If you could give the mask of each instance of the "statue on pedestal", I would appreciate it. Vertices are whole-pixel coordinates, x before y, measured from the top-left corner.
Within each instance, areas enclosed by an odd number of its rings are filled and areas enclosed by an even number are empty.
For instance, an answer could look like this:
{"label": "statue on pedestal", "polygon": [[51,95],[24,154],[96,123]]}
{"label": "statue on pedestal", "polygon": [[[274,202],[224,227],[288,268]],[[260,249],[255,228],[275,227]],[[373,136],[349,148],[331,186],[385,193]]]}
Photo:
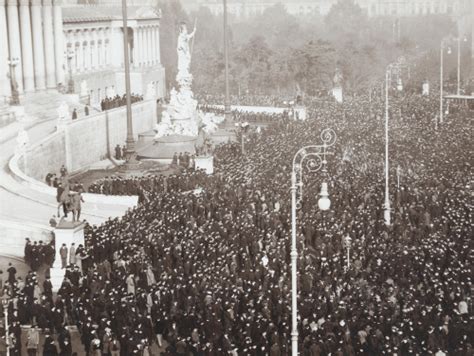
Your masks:
{"label": "statue on pedestal", "polygon": [[80,96],[83,97],[87,96],[89,95],[88,90],[87,82],[86,80],[82,80],[80,84]]}
{"label": "statue on pedestal", "polygon": [[198,137],[200,126],[205,132],[210,133],[217,129],[217,124],[222,120],[214,115],[208,117],[197,109],[197,102],[193,97],[193,93],[191,89],[193,76],[190,72],[190,66],[192,54],[189,42],[195,36],[196,28],[190,33],[188,33],[186,24],[182,23],[180,27],[180,32],[177,45],[178,63],[178,72],[176,78],[179,87],[179,91],[173,88],[170,93],[170,102],[162,115],[162,119],[156,128],[157,133],[155,138],[159,138],[167,136],[176,135]]}
{"label": "statue on pedestal", "polygon": [[335,88],[341,88],[342,86],[343,76],[339,68],[336,68],[335,74],[333,79],[334,87]]}
{"label": "statue on pedestal", "polygon": [[151,82],[147,84],[147,88],[145,96],[146,101],[147,100],[151,100],[155,99],[156,95],[156,90],[154,84]]}
{"label": "statue on pedestal", "polygon": [[180,27],[180,33],[178,39],[177,51],[178,53],[178,72],[177,79],[180,83],[179,77],[183,79],[187,77],[193,77],[190,73],[191,53],[189,43],[194,36],[196,32],[196,28],[195,27],[192,33],[188,33],[186,24],[182,23]]}
{"label": "statue on pedestal", "polygon": [[56,109],[58,117],[57,120],[57,128],[59,129],[61,126],[70,121],[71,118],[69,112],[69,108],[66,102],[63,101],[57,109],[57,111]]}

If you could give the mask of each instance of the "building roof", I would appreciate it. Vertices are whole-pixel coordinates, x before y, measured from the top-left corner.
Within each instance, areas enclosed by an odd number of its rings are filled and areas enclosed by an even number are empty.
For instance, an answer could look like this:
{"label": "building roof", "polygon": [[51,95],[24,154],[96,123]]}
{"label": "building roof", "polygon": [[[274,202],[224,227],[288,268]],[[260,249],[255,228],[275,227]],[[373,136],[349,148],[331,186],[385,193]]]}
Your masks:
{"label": "building roof", "polygon": [[[62,11],[63,15],[63,20],[65,23],[86,22],[108,21],[115,20],[122,20],[122,11],[121,6],[113,5],[76,5],[72,6],[63,7]],[[161,18],[161,11],[156,8],[148,6],[127,6],[128,14],[128,18],[132,20],[141,19],[157,19]]]}

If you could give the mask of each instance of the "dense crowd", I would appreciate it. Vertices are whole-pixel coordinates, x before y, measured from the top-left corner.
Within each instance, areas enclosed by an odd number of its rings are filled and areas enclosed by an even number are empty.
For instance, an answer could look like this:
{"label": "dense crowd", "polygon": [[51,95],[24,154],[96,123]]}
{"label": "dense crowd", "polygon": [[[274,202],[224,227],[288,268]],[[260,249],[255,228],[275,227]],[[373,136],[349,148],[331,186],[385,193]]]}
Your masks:
{"label": "dense crowd", "polygon": [[[101,100],[101,110],[104,111],[120,107],[126,105],[126,96],[125,94],[122,96],[117,95],[113,97],[105,97],[107,98]],[[132,92],[131,96],[131,100],[132,104],[143,100],[143,96],[141,95],[133,94]]]}
{"label": "dense crowd", "polygon": [[[237,122],[244,122],[264,124],[268,124],[280,119],[289,117],[289,111],[285,110],[282,112],[268,113],[264,112],[258,113],[235,109],[230,112],[230,120]],[[200,110],[218,115],[224,115],[225,111],[223,108],[218,107],[211,105],[201,105]]]}
{"label": "dense crowd", "polygon": [[[376,92],[346,99],[344,105],[314,101],[308,107],[308,121],[297,121],[281,116],[258,134],[249,135],[244,157],[237,143],[222,144],[215,151],[215,174],[211,176],[189,169],[178,175],[109,180],[111,194],[141,194],[147,198],[120,219],[111,219],[103,225],[86,227],[86,247],[82,252],[80,269],[70,265],[56,302],[52,303],[45,292],[35,300],[28,288],[15,288],[19,323],[31,321],[35,307],[42,311],[41,327],[61,332],[64,322],[74,323],[80,330],[85,348],[93,355],[110,354],[112,346],[124,356],[149,354],[150,344],[166,345],[165,355],[289,355],[291,323],[290,232],[290,207],[289,190],[292,157],[304,145],[321,143],[319,136],[322,129],[330,126],[339,135],[329,162],[327,175],[305,174],[303,203],[298,211],[299,339],[301,355],[472,355],[474,329],[471,300],[471,203],[472,168],[471,122],[465,109],[453,107],[444,124],[435,130],[434,122],[438,108],[435,95],[429,97],[391,92],[390,117],[390,188],[393,224],[388,228],[383,222],[384,160],[383,100]],[[323,178],[329,183],[331,210],[325,214],[317,209],[318,192]],[[346,251],[343,242],[347,235],[351,237],[350,268],[346,271]]]}

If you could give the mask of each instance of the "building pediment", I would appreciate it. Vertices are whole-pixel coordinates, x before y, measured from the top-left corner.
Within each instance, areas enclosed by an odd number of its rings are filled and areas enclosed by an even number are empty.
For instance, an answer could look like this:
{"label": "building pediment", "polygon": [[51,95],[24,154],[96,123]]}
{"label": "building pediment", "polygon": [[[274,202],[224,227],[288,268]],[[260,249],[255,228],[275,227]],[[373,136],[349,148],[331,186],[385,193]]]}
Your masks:
{"label": "building pediment", "polygon": [[133,18],[138,19],[148,19],[161,18],[161,9],[154,8],[152,7],[147,6],[145,7],[140,7],[137,9]]}

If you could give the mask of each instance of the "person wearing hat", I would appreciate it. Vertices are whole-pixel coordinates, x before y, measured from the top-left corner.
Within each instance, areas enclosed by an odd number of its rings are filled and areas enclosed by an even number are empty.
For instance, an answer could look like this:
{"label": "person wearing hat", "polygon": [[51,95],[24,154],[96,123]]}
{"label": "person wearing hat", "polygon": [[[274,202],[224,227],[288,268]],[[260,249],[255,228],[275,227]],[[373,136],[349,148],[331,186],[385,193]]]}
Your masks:
{"label": "person wearing hat", "polygon": [[28,356],[36,356],[38,351],[39,343],[39,333],[38,329],[36,325],[33,325],[32,327],[28,329],[27,336],[26,348],[27,350]]}

